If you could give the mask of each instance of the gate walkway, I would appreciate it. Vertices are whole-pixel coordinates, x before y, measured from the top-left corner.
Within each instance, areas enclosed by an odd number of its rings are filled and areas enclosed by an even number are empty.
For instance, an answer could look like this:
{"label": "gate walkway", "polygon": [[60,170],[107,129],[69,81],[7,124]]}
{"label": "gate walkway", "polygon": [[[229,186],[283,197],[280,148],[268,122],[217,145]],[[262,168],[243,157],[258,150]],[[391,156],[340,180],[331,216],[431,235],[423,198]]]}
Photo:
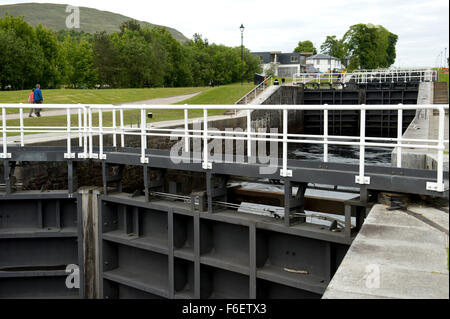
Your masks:
{"label": "gate walkway", "polygon": [[385,205],[377,205],[373,208],[322,298],[327,299],[365,299],[369,298],[434,299],[449,299],[449,279],[448,256],[449,240],[448,236],[449,224],[448,206],[446,212],[431,207],[415,206],[409,207],[407,212],[398,210],[389,211]]}

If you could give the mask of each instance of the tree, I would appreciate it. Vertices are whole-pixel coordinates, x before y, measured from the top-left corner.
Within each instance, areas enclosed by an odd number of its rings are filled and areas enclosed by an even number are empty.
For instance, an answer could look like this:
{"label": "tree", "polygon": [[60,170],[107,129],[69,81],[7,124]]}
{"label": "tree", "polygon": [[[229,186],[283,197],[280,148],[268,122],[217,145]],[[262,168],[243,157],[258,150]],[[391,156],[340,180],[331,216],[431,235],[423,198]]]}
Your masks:
{"label": "tree", "polygon": [[312,42],[308,40],[304,41],[300,41],[297,46],[294,50],[295,53],[310,52],[312,52],[314,56],[315,55],[317,54],[317,51]]}
{"label": "tree", "polygon": [[123,22],[120,26],[120,31],[122,34],[126,32],[127,31],[139,31],[141,30],[141,26],[137,20],[132,20],[134,19]]}
{"label": "tree", "polygon": [[325,41],[321,46],[321,52],[337,58],[340,59],[343,64],[346,64],[347,51],[344,43],[342,39],[340,40],[334,35],[332,36],[327,36]]}
{"label": "tree", "polygon": [[106,84],[113,87],[119,87],[120,85],[119,76],[123,70],[123,66],[121,66],[119,59],[119,54],[117,49],[111,39],[109,35],[105,32],[101,32],[94,35],[93,46],[93,62],[94,66],[97,70],[99,80],[102,84]]}
{"label": "tree", "polygon": [[45,63],[44,56],[42,49],[39,45],[35,30],[28,23],[24,21],[23,17],[14,17],[7,14],[2,18],[0,18],[0,30],[1,34],[0,49],[1,81],[2,89],[6,86],[10,86],[14,89],[22,89],[34,87],[42,79],[43,67]]}
{"label": "tree", "polygon": [[356,65],[355,61],[359,61],[359,67],[366,69],[373,69],[382,67],[387,68],[395,62],[396,54],[396,44],[398,40],[398,36],[390,32],[382,26],[376,26],[369,24],[358,24],[350,27],[342,40],[352,59],[353,60],[352,67]]}
{"label": "tree", "polygon": [[42,64],[43,70],[42,77],[40,81],[41,86],[49,88],[56,88],[61,82],[64,70],[64,62],[61,58],[60,46],[55,35],[51,30],[39,25],[35,30],[38,43],[42,50],[44,58],[43,65]]}

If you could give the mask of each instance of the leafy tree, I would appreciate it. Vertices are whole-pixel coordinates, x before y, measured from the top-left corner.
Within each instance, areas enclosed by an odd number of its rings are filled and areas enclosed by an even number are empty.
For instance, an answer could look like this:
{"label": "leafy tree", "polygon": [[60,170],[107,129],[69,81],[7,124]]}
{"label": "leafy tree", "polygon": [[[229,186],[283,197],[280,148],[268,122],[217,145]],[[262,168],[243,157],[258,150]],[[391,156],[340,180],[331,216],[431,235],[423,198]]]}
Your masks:
{"label": "leafy tree", "polygon": [[43,67],[45,63],[42,49],[38,44],[35,30],[28,24],[24,21],[23,17],[14,17],[7,14],[0,20],[1,43],[0,64],[4,72],[1,76],[2,88],[6,86],[10,86],[14,89],[20,89],[31,88],[42,79]]}
{"label": "leafy tree", "polygon": [[60,45],[57,40],[57,39],[52,31],[46,28],[41,25],[39,25],[35,30],[38,43],[41,48],[43,53],[44,59],[42,67],[43,67],[42,79],[40,80],[40,84],[44,87],[51,88],[55,88],[61,82],[64,70],[64,61],[61,60]]}
{"label": "leafy tree", "polygon": [[390,32],[382,26],[376,26],[369,24],[358,24],[350,27],[350,28],[344,36],[343,41],[353,60],[352,67],[354,66],[357,60],[352,58],[358,58],[359,63],[359,67],[366,69],[373,69],[381,67],[388,67],[395,62],[396,55],[396,51],[395,47],[398,40],[398,36]]}
{"label": "leafy tree", "polygon": [[347,55],[347,51],[344,43],[342,39],[340,40],[334,35],[332,36],[327,36],[326,40],[325,41],[321,46],[321,52],[340,59],[343,64],[345,64],[346,59]]}
{"label": "leafy tree", "polygon": [[104,32],[94,34],[93,47],[93,59],[94,67],[97,69],[99,81],[103,84],[109,85],[113,87],[120,87],[120,75],[123,70],[123,66],[121,66],[119,59],[119,55],[118,50],[112,41],[110,36],[105,32]]}
{"label": "leafy tree", "polygon": [[126,32],[127,31],[139,31],[141,30],[141,26],[137,20],[130,20],[123,22],[120,26],[120,31],[122,34]]}
{"label": "leafy tree", "polygon": [[308,40],[304,41],[300,41],[297,46],[294,50],[295,53],[310,52],[311,52],[315,55],[317,54],[317,50],[314,46],[312,42]]}

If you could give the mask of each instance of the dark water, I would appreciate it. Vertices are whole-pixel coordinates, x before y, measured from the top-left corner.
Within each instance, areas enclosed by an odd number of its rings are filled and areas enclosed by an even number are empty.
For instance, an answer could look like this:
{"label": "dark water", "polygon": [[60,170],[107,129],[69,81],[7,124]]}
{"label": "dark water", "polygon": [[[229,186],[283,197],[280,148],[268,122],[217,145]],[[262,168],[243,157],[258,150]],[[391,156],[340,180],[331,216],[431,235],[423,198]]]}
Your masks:
{"label": "dark water", "polygon": [[[329,162],[332,163],[359,164],[360,149],[359,146],[351,146],[329,145]],[[323,145],[317,144],[305,144],[301,145],[289,145],[289,158],[302,160],[323,161]],[[367,165],[378,166],[391,166],[391,159],[393,148],[375,147],[366,147],[365,152],[365,162]]]}

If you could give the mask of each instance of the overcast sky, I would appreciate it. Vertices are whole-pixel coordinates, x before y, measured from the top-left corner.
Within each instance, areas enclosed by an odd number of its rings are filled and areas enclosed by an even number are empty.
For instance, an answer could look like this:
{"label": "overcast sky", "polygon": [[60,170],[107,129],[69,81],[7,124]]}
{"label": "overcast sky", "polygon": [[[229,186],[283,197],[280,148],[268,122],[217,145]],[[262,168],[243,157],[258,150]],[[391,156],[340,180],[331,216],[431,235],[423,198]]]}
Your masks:
{"label": "overcast sky", "polygon": [[312,40],[318,50],[328,34],[342,36],[352,24],[367,23],[380,24],[399,36],[396,66],[435,66],[438,62],[438,56],[449,45],[449,0],[310,0],[306,1],[300,0],[177,0],[153,1],[123,0],[119,1],[107,0],[70,0],[24,1],[0,0],[0,4],[8,4],[24,2],[49,2],[91,7],[122,14],[133,18],[176,28],[190,39],[194,33],[200,33],[211,42],[234,46],[240,45],[240,35],[239,26],[243,23],[245,27],[245,45],[253,51],[262,51],[277,50],[290,53],[300,40]]}

